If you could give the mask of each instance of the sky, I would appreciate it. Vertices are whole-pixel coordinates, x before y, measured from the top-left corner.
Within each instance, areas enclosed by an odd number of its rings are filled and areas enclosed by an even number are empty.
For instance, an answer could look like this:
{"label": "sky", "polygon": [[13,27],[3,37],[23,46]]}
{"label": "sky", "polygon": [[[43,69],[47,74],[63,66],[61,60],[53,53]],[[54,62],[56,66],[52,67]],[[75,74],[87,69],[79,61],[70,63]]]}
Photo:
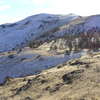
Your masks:
{"label": "sky", "polygon": [[70,13],[73,13],[78,15],[85,16],[97,14],[100,14],[100,0],[0,0],[0,24],[6,23],[10,23],[18,21],[23,19],[29,16],[41,13],[59,14],[65,14],[63,15],[67,14],[66,15]]}

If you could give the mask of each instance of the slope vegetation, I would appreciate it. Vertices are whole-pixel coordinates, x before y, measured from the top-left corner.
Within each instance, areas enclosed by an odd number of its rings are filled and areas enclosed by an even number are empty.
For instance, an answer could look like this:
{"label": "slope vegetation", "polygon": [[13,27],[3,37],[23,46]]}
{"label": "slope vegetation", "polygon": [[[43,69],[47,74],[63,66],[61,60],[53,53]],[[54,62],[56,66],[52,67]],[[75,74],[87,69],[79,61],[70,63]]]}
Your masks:
{"label": "slope vegetation", "polygon": [[66,62],[57,66],[54,68],[42,71],[40,74],[26,77],[22,78],[14,78],[16,79],[10,78],[6,78],[5,83],[0,86],[0,100],[100,100],[100,53],[95,53],[93,54],[89,54],[80,58]]}

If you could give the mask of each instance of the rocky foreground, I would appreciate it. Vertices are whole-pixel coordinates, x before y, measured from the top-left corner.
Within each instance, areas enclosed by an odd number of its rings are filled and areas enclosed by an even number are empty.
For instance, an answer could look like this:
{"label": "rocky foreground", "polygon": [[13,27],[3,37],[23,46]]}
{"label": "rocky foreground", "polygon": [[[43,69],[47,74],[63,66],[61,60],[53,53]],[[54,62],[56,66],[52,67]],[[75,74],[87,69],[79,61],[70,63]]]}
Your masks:
{"label": "rocky foreground", "polygon": [[30,76],[22,78],[6,78],[5,83],[0,85],[0,100],[100,100],[100,53],[96,53],[94,54],[88,54],[87,56],[83,56],[80,58],[73,60],[67,62],[59,65],[53,68],[43,71],[39,74],[38,75]]}

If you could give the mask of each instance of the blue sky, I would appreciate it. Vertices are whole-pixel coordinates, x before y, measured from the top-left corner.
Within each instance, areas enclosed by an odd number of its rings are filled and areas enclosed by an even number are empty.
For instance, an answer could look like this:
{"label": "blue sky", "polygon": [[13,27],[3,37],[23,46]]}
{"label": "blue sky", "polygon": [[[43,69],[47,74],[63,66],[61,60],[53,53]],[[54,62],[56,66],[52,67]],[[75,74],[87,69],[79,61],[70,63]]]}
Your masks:
{"label": "blue sky", "polygon": [[30,0],[28,3],[28,0],[0,0],[0,23],[4,23],[8,22],[12,21],[11,22],[19,20],[24,18],[30,15],[34,14],[33,10],[38,8],[36,7],[35,6]]}
{"label": "blue sky", "polygon": [[46,13],[59,14],[63,14],[74,13],[79,15],[83,15],[86,16],[84,15],[100,14],[100,0],[0,0],[0,24],[5,23],[14,22],[25,18],[25,17],[40,13]]}

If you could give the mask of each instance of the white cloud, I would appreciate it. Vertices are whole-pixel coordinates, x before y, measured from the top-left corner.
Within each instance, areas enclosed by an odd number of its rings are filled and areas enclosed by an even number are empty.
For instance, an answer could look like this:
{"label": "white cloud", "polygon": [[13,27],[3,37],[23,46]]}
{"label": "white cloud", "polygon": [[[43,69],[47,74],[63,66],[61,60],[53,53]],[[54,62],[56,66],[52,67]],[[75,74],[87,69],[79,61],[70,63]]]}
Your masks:
{"label": "white cloud", "polygon": [[3,11],[8,9],[12,7],[9,5],[0,5],[0,11]]}
{"label": "white cloud", "polygon": [[0,0],[0,4],[4,3],[4,1],[2,0]]}
{"label": "white cloud", "polygon": [[[17,6],[19,3],[23,5],[26,4],[28,5],[24,8],[28,10],[25,12],[23,10],[24,9],[22,6],[22,9],[20,7],[20,11],[16,9],[16,12],[18,12],[18,14],[14,15],[15,13],[13,12],[15,8],[10,9],[13,11],[9,13],[7,11],[7,14],[6,13],[5,11],[5,15],[8,15],[10,16],[6,17],[8,16],[3,17],[0,17],[2,19],[4,19],[0,21],[0,23],[11,22],[17,21],[26,17],[32,15],[40,13],[44,13],[59,14],[66,14],[73,13],[83,16],[87,15],[100,14],[100,0],[8,0],[11,2],[6,2],[6,0],[0,0],[0,11],[3,11],[8,9],[14,6],[10,6],[10,3],[14,4],[13,3]],[[0,15],[1,16],[1,13]]]}
{"label": "white cloud", "polygon": [[[36,4],[38,7],[38,9],[35,9],[34,12],[38,11],[36,12],[40,12],[43,13],[41,12],[55,13],[59,13],[63,14],[74,13],[82,15],[90,15],[100,13],[100,7],[99,3],[100,5],[100,0],[30,0],[34,3],[32,4]],[[47,8],[44,7],[46,6]]]}
{"label": "white cloud", "polygon": [[32,1],[33,4],[40,5],[44,5],[47,0],[29,0]]}
{"label": "white cloud", "polygon": [[13,17],[15,16],[4,15],[0,15],[0,19],[3,19],[1,20],[0,20],[0,24],[9,23],[13,23],[22,19],[24,18],[21,16]]}

